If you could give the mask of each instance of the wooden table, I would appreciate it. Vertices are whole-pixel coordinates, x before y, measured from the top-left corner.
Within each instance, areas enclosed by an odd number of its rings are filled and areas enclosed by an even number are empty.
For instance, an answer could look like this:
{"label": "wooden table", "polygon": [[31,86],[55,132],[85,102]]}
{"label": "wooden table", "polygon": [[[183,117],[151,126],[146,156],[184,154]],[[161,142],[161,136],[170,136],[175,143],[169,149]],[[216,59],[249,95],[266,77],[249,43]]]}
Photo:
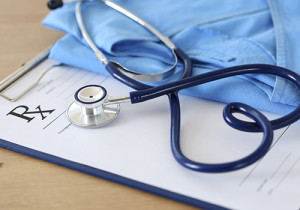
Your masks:
{"label": "wooden table", "polygon": [[[165,209],[195,209],[193,207],[147,193],[118,184],[107,181],[85,174],[62,167],[17,153],[4,149],[0,148],[0,209],[144,209]],[[49,11],[46,6],[46,1],[42,0],[28,0],[24,1],[16,0],[0,0],[0,80],[14,71],[23,63],[31,59],[41,51],[61,37],[63,34],[46,28],[41,25],[41,21]]]}

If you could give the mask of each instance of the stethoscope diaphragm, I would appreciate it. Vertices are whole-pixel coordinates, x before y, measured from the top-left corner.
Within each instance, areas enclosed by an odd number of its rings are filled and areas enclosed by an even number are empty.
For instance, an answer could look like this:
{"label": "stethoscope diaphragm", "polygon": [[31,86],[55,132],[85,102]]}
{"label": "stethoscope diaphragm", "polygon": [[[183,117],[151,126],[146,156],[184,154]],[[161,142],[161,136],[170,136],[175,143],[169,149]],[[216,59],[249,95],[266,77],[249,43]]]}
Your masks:
{"label": "stethoscope diaphragm", "polygon": [[78,126],[83,127],[95,128],[105,126],[117,117],[120,111],[120,104],[104,104],[107,100],[107,92],[105,88],[99,85],[89,85],[80,88],[76,92],[74,96],[75,100],[69,107],[67,111],[67,115],[70,121],[74,124]]}

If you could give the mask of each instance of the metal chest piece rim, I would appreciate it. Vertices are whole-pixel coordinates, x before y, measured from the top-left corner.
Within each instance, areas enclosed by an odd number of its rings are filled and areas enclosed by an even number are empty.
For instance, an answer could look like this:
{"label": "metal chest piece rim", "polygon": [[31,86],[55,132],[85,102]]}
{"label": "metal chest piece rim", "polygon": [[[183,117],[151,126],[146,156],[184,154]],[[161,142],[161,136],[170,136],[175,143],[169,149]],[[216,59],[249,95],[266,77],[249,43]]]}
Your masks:
{"label": "metal chest piece rim", "polygon": [[95,128],[102,127],[108,124],[114,120],[118,115],[120,111],[120,104],[105,104],[108,97],[107,92],[105,88],[99,85],[88,85],[82,87],[75,92],[74,96],[75,100],[69,107],[67,111],[67,115],[72,124],[82,127],[89,128]]}

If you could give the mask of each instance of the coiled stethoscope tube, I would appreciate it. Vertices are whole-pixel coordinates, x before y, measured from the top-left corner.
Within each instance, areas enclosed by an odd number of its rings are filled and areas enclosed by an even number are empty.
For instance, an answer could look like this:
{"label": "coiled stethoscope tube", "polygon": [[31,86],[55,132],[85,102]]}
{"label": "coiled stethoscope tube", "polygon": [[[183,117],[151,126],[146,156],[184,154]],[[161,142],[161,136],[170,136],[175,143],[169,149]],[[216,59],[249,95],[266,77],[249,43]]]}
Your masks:
{"label": "coiled stethoscope tube", "polygon": [[[192,63],[189,57],[180,49],[173,46],[174,53],[184,65],[184,70],[179,80],[155,87],[138,82],[135,78],[131,78],[132,75],[124,73],[124,67],[117,63],[113,62],[102,62],[105,66],[107,70],[114,78],[136,90],[128,94],[130,95],[114,100],[108,99],[102,102],[100,106],[104,107],[116,103],[124,101],[129,101],[132,103],[138,103],[153,99],[164,95],[168,95],[169,99],[171,114],[171,146],[174,157],[181,165],[191,170],[211,173],[232,171],[243,168],[255,162],[264,156],[268,152],[273,140],[273,130],[287,126],[297,121],[300,117],[300,105],[293,111],[287,115],[274,120],[270,121],[261,113],[257,110],[247,105],[240,103],[230,103],[226,105],[223,111],[223,118],[227,124],[236,129],[249,132],[263,132],[263,138],[260,145],[250,154],[240,159],[231,162],[215,164],[210,164],[198,162],[188,159],[182,152],[180,145],[180,105],[178,95],[178,91],[191,87],[213,81],[237,75],[256,73],[269,74],[285,78],[293,83],[300,89],[300,76],[292,71],[281,67],[263,64],[254,64],[230,67],[207,73],[195,76],[191,76]],[[232,113],[240,113],[254,120],[256,122],[247,122],[236,118]],[[84,26],[81,15],[76,14],[80,27]],[[86,40],[90,39],[86,30],[81,30]],[[77,12],[81,14],[81,2],[77,4]],[[81,90],[88,88],[88,86],[80,89]],[[98,104],[101,100],[96,100]],[[111,1],[102,1],[106,3]]]}

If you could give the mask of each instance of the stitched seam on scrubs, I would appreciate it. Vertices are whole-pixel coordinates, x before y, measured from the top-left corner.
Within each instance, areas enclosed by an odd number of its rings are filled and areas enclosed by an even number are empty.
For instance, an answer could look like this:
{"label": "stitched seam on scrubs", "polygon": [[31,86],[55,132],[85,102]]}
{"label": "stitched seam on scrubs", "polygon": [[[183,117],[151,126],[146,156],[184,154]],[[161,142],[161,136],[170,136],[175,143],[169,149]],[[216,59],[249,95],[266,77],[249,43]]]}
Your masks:
{"label": "stitched seam on scrubs", "polygon": [[[246,75],[242,76],[236,76],[254,85],[259,89],[266,94],[270,101],[271,101],[271,94],[268,94],[268,93],[266,89],[267,88],[274,89],[273,88],[273,87],[267,84],[260,81],[253,77],[250,77],[250,75]],[[261,85],[261,86],[257,83],[259,82]],[[266,87],[266,88],[262,88],[262,86]],[[253,81],[255,80],[256,82]]]}
{"label": "stitched seam on scrubs", "polygon": [[[278,9],[278,5],[276,1],[272,0],[268,0],[269,5],[272,19],[273,19],[273,24],[275,29],[276,49],[276,53],[277,65],[280,66],[285,67],[286,65],[286,56],[285,39],[283,29],[283,25],[282,25],[280,13]],[[271,100],[277,102],[281,102],[281,99],[284,93],[285,82],[286,81],[279,77],[276,77],[276,81],[273,93],[271,97]]]}
{"label": "stitched seam on scrubs", "polygon": [[166,34],[170,37],[175,35],[186,28],[192,26],[198,26],[210,24],[212,23],[224,21],[230,19],[237,17],[245,16],[261,12],[268,10],[268,8],[264,8],[262,9],[256,10],[243,12],[241,13],[237,13],[229,16],[218,18],[213,20],[195,21],[194,23],[190,23],[182,26],[180,28],[176,28],[174,31],[166,32]]}
{"label": "stitched seam on scrubs", "polygon": [[[217,66],[222,68],[234,65],[239,65],[251,63],[255,63],[255,60],[253,60],[246,62],[243,56],[241,57],[239,53],[232,54],[225,51],[216,51],[210,48],[208,49],[201,49],[199,48],[195,49],[191,49],[185,46],[181,46],[177,39],[175,35],[172,40],[177,46],[186,51],[193,60],[194,65],[195,61],[203,63],[204,62],[210,63]],[[256,41],[248,38],[243,38],[233,37],[218,31],[212,29],[206,28],[201,28],[197,26],[192,27],[198,30],[203,34],[208,33],[221,38],[244,43],[251,46],[255,47],[256,51],[263,55],[258,58],[261,63],[276,64],[276,60],[268,50],[262,45]],[[227,46],[226,49],[231,49],[231,48],[239,46],[239,43],[231,46]],[[216,63],[212,61],[223,61],[223,64],[220,66],[215,64],[222,64],[218,62]],[[185,31],[190,30],[189,28]],[[201,37],[198,38],[201,39]]]}
{"label": "stitched seam on scrubs", "polygon": [[[245,37],[241,38],[229,36],[228,35],[218,31],[214,29],[215,30],[210,29],[206,29],[204,30],[208,30],[214,33],[214,34],[223,36],[233,40],[241,41],[249,43],[255,46],[261,50],[266,53],[267,57],[271,60],[272,64],[276,65],[276,60],[275,58],[270,51],[266,49],[263,45],[256,41],[251,39],[252,38],[247,38]],[[226,55],[227,57],[227,61],[229,61],[229,57],[231,59],[234,57],[224,54],[223,53],[224,57]],[[235,61],[236,65],[241,65],[246,63],[240,63],[236,62]]]}
{"label": "stitched seam on scrubs", "polygon": [[245,38],[245,39],[262,50],[263,50],[272,61],[272,64],[275,65],[276,63],[276,59],[269,50],[264,47],[263,45],[256,41],[251,39],[252,38]]}

